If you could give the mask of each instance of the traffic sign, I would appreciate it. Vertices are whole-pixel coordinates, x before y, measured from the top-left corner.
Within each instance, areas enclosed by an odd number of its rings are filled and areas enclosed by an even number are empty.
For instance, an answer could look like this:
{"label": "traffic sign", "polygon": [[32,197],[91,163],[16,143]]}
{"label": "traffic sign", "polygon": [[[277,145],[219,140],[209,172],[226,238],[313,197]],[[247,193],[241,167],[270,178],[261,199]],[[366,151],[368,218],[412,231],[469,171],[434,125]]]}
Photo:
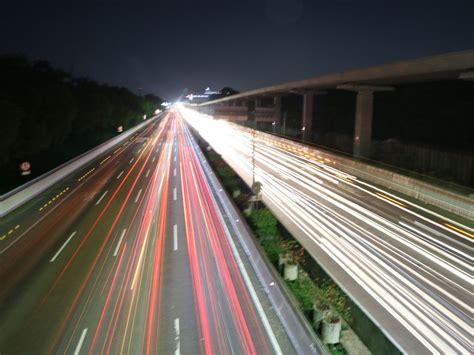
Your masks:
{"label": "traffic sign", "polygon": [[31,164],[27,161],[25,161],[20,164],[21,175],[29,175],[31,172]]}

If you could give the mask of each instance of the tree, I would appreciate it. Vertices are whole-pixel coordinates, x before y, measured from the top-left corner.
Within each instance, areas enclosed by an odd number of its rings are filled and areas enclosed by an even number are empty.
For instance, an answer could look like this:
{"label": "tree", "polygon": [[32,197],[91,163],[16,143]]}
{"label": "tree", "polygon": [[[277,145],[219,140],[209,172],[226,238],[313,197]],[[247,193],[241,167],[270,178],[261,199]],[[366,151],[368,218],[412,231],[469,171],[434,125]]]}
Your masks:
{"label": "tree", "polygon": [[240,92],[230,87],[225,87],[221,89],[221,95],[226,96],[234,95],[239,93]]}
{"label": "tree", "polygon": [[55,68],[45,61],[31,62],[23,56],[13,55],[2,55],[0,59],[0,110],[2,117],[2,125],[0,131],[0,169],[3,173],[0,178],[0,188],[8,186],[9,188],[26,181],[18,178],[18,160],[32,159],[36,167],[30,177],[34,177],[99,144],[116,134],[116,127],[120,125],[128,128],[142,121],[143,114],[152,115],[161,104],[162,99],[153,94],[148,94],[143,97],[139,97],[126,88],[101,84],[86,78],[74,78],[64,71]]}
{"label": "tree", "polygon": [[230,87],[224,87],[220,92],[219,94],[215,94],[209,95],[209,101],[210,101],[222,98],[227,96],[234,95],[239,93],[240,92]]}
{"label": "tree", "polygon": [[20,133],[20,124],[24,117],[24,113],[22,109],[18,106],[4,98],[0,98],[0,108],[2,115],[5,119],[1,122],[1,130],[9,133],[1,136],[0,143],[0,150],[3,154],[0,154],[0,166],[10,162],[10,161],[15,143],[17,140]]}
{"label": "tree", "polygon": [[269,209],[265,208],[264,209],[256,210],[252,211],[250,218],[252,223],[255,227],[256,235],[261,238],[272,237],[276,236],[277,232],[277,220],[274,216]]}

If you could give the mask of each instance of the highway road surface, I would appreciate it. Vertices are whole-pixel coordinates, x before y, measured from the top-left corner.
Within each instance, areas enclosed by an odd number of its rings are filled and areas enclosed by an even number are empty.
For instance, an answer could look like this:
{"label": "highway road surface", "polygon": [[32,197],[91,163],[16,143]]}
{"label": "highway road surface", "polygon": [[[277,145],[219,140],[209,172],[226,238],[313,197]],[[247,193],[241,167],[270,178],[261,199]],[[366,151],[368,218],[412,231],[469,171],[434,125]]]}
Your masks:
{"label": "highway road surface", "polygon": [[318,152],[301,149],[291,142],[265,134],[255,133],[251,130],[228,122],[216,120],[188,109],[181,108],[186,120],[210,144],[249,185],[253,178],[262,183],[263,200],[288,229],[371,318],[402,351],[415,354],[430,353],[473,353],[473,231],[469,227],[445,218],[339,170],[337,164]]}
{"label": "highway road surface", "polygon": [[2,220],[0,235],[0,277],[2,286],[0,292],[0,354],[80,353],[175,354],[292,354],[294,349],[269,301],[244,255],[239,255],[231,236],[235,231],[216,201],[203,169],[203,162],[184,122],[176,111],[165,115],[81,172],[42,194]]}

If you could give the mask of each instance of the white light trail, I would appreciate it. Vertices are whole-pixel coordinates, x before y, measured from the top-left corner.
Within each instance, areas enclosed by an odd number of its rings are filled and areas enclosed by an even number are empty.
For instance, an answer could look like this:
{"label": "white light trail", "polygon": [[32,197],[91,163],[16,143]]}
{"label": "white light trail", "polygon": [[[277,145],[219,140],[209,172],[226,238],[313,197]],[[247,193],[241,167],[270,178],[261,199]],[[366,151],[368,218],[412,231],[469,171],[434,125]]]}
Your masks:
{"label": "white light trail", "polygon": [[[294,235],[306,246],[311,244],[320,248],[362,288],[430,351],[436,353],[468,352],[472,351],[473,317],[474,310],[472,294],[473,280],[473,256],[472,239],[461,232],[469,228],[449,220],[445,221],[461,230],[460,232],[439,222],[439,215],[432,214],[432,219],[427,217],[428,211],[387,191],[361,181],[356,177],[338,170],[332,161],[307,148],[257,132],[255,140],[255,180],[262,183],[262,199],[284,223],[295,231]],[[181,112],[188,123],[196,129],[209,144],[242,178],[250,186],[252,182],[252,130],[183,108]]]}

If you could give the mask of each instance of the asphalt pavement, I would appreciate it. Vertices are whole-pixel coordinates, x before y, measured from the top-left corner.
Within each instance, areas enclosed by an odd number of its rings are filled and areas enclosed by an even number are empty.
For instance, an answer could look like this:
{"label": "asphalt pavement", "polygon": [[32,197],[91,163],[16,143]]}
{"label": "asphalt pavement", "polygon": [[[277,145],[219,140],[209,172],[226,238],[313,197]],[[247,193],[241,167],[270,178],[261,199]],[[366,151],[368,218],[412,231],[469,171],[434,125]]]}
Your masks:
{"label": "asphalt pavement", "polygon": [[1,310],[0,354],[75,353],[175,353],[250,353],[269,354],[294,353],[294,349],[275,311],[271,308],[261,285],[249,283],[243,272],[253,275],[253,269],[243,270],[237,259],[242,258],[231,245],[229,231],[234,229],[222,218],[227,214],[216,204],[194,146],[178,113],[171,112],[89,166],[36,198],[1,221],[8,235],[0,241]]}
{"label": "asphalt pavement", "polygon": [[284,225],[366,313],[402,351],[409,353],[472,353],[473,306],[472,289],[473,262],[472,231],[466,226],[425,209],[392,193],[345,173],[322,153],[300,148],[291,142],[259,133],[232,123],[216,120],[188,109],[181,108],[186,120],[235,171],[250,185],[255,181],[262,183],[262,199]]}

